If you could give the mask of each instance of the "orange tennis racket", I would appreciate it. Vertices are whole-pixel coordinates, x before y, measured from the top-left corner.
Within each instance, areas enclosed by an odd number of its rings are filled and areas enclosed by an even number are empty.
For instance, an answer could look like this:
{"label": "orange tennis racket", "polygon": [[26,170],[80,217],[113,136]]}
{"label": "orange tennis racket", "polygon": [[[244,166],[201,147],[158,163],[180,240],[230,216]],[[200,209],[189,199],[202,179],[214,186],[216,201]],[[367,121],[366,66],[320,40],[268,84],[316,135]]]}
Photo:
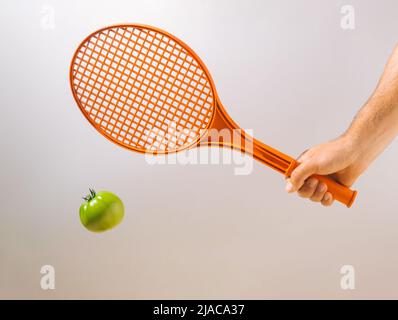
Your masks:
{"label": "orange tennis racket", "polygon": [[[294,159],[264,144],[245,133],[227,114],[219,99],[211,76],[204,64],[191,48],[174,36],[160,29],[144,25],[133,24],[107,27],[92,33],[80,44],[73,57],[70,69],[70,83],[75,100],[86,118],[102,135],[118,145],[137,152],[150,152],[156,154],[166,154],[188,149],[204,144],[229,147],[252,155],[255,159],[288,177],[298,164]],[[350,207],[357,193],[325,176],[315,176],[319,180],[324,182],[335,199]],[[239,133],[239,138],[230,140],[212,137],[211,129],[230,132],[231,137]]]}

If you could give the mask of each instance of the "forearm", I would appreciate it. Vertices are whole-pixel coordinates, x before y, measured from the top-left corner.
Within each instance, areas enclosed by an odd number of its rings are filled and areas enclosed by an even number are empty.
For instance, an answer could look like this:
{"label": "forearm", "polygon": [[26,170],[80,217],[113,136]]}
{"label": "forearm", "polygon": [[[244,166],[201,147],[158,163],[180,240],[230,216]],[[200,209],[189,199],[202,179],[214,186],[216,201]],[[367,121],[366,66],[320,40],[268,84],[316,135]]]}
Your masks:
{"label": "forearm", "polygon": [[398,45],[393,52],[375,91],[369,100],[356,116],[350,127],[343,136],[353,143],[358,153],[362,154],[366,153],[371,159],[375,158],[391,141],[398,133]]}
{"label": "forearm", "polygon": [[398,133],[398,45],[392,54],[376,89],[370,99],[358,113],[348,130],[340,138],[316,146],[308,150],[300,156],[299,161],[300,165],[292,172],[285,189],[289,192],[297,192],[301,197],[308,198],[316,202],[320,202],[325,206],[331,205],[333,201],[333,195],[328,190],[326,185],[313,177],[314,174],[329,175],[338,182],[350,187]]}

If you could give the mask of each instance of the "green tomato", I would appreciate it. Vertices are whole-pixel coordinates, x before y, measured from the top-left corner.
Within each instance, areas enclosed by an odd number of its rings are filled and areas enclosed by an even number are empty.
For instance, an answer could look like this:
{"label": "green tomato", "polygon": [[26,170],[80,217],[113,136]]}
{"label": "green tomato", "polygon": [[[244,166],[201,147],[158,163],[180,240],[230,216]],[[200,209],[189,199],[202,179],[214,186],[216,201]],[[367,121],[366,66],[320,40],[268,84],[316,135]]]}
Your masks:
{"label": "green tomato", "polygon": [[83,225],[89,230],[95,232],[102,232],[111,229],[120,223],[124,216],[124,206],[120,198],[111,192],[103,191],[96,193],[94,190],[90,189],[90,194],[83,199],[87,201],[80,206],[80,219]]}

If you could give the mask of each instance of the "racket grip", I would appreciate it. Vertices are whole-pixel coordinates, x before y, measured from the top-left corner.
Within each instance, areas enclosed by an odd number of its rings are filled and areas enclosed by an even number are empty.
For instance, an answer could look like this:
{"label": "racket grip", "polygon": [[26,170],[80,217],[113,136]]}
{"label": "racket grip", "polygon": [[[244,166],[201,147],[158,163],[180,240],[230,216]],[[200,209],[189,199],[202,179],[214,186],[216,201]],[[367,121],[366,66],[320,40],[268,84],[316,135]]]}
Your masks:
{"label": "racket grip", "polygon": [[[328,190],[327,191],[332,194],[333,198],[338,201],[350,208],[354,202],[357,195],[357,191],[352,190],[346,186],[339,183],[329,177],[320,175],[313,175],[312,177],[325,184],[326,184]],[[290,177],[291,173],[299,164],[295,161],[293,161],[286,172],[286,177]]]}

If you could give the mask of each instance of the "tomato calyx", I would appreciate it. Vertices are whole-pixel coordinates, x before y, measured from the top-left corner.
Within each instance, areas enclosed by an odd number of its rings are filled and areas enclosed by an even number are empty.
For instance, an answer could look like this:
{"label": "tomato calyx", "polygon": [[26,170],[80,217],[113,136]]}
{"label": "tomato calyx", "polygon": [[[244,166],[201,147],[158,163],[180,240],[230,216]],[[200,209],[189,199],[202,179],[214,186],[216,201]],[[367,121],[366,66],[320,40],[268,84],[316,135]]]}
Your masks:
{"label": "tomato calyx", "polygon": [[95,198],[96,194],[95,190],[91,188],[89,188],[89,190],[90,194],[82,198],[84,199],[84,200],[88,202],[93,199]]}

